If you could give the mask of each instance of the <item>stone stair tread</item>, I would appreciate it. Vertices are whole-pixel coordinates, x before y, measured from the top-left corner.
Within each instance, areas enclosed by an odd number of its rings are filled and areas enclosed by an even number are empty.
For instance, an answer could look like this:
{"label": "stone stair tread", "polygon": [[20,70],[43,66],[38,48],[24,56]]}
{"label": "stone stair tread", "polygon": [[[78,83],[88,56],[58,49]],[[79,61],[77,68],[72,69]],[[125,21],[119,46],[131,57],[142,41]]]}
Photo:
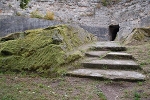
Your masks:
{"label": "stone stair tread", "polygon": [[118,60],[114,59],[116,60],[108,59],[94,59],[93,61],[93,59],[90,61],[87,60],[87,62],[83,62],[83,63],[87,63],[100,64],[109,64],[122,65],[138,65],[135,61],[131,60]]}
{"label": "stone stair tread", "polygon": [[111,59],[126,59],[131,60],[129,59],[135,60],[135,58],[130,54],[122,52],[111,52],[107,53],[108,54],[104,57],[106,58]]}
{"label": "stone stair tread", "polygon": [[96,43],[93,45],[100,46],[113,47],[121,47],[121,44],[119,42],[113,41],[107,41],[101,42],[102,41],[98,42],[94,42]]}
{"label": "stone stair tread", "polygon": [[133,81],[145,80],[146,76],[138,72],[133,71],[129,71],[115,70],[107,70],[91,69],[77,69],[73,71],[70,71],[66,74],[68,75],[82,77],[90,77],[104,79],[118,80],[122,80]]}
{"label": "stone stair tread", "polygon": [[119,42],[109,41],[110,42],[107,41],[105,42],[96,42],[96,43],[92,45],[91,49],[96,50],[105,50],[118,51],[125,51],[126,49],[127,48],[121,45],[120,44]]}
{"label": "stone stair tread", "polygon": [[132,55],[127,53],[121,52],[109,52],[108,55],[113,55],[126,56],[132,56]]}
{"label": "stone stair tread", "polygon": [[82,63],[83,67],[90,68],[97,68],[104,69],[105,67],[109,69],[141,69],[141,68],[135,61],[131,60],[118,60],[114,59],[116,60],[108,59],[100,59],[102,60],[98,59],[92,59],[90,60],[86,60],[83,62]]}
{"label": "stone stair tread", "polygon": [[107,54],[109,52],[107,51],[88,51],[90,52],[86,52],[85,55],[89,57],[99,57]]}

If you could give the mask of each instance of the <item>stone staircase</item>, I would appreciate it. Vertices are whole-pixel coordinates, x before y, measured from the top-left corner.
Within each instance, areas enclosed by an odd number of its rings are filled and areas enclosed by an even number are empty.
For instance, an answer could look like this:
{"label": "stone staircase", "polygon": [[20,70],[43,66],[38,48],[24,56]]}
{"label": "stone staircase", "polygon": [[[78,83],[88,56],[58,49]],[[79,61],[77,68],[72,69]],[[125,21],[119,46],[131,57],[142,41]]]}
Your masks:
{"label": "stone staircase", "polygon": [[125,51],[126,49],[126,47],[120,45],[119,42],[114,42],[108,41],[110,42],[97,42],[93,44],[89,47],[90,49],[91,50],[85,53],[86,57],[82,63],[80,64],[84,67],[82,69],[78,69],[71,71],[67,72],[67,75],[81,77],[86,77],[103,79],[116,80],[122,81],[120,80],[127,81],[144,81],[146,78],[146,76],[141,73],[140,73],[142,69],[136,62],[136,61],[132,55],[120,51]]}

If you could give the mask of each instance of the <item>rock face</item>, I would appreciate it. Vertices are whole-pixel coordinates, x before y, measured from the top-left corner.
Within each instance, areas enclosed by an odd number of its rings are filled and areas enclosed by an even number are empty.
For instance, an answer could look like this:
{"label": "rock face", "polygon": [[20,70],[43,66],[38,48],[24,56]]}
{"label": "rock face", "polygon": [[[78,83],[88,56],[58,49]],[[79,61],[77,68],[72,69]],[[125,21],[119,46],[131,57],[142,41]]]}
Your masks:
{"label": "rock face", "polygon": [[41,19],[41,20],[34,18],[30,18],[11,16],[3,16],[3,17],[0,21],[0,37],[6,36],[7,35],[11,33],[20,32],[31,29],[44,28],[46,27],[60,24],[60,22],[56,21],[49,21]]}
{"label": "rock face", "polygon": [[[44,28],[50,26],[61,24],[64,24],[64,22],[62,22],[54,20],[48,20],[33,18],[29,18],[18,16],[1,16],[0,19],[1,17],[0,21],[1,25],[0,23],[0,37],[6,36],[7,35],[11,33],[21,32],[27,30],[31,29]],[[107,36],[108,30],[107,28],[100,27],[96,27],[88,26],[80,25],[80,28],[82,28],[86,30],[91,33],[92,33],[96,36],[99,37],[98,40],[108,40],[108,34]],[[75,25],[73,26],[77,26],[79,25]],[[66,24],[68,24],[67,22]]]}
{"label": "rock face", "polygon": [[150,33],[150,27],[147,27],[143,28],[136,28],[132,30],[131,35],[130,33],[126,39],[123,40],[125,41],[121,41],[125,44],[129,44],[136,43],[137,44],[141,42],[148,41],[149,41]]}
{"label": "rock face", "polygon": [[[32,12],[36,11],[37,10],[43,17],[46,13],[46,12],[50,10],[50,11],[54,12],[55,18],[55,20],[60,20],[68,23],[76,22],[74,23],[80,24],[86,26],[95,27],[99,27],[104,29],[108,29],[109,24],[119,24],[120,28],[118,35],[118,39],[120,40],[127,37],[131,32],[133,28],[137,27],[141,27],[150,25],[150,1],[148,0],[120,0],[120,2],[115,2],[119,0],[113,0],[110,2],[105,2],[101,0],[31,0],[26,9],[23,9],[23,10],[19,8],[19,0],[1,0],[0,3],[0,15],[17,15],[30,16]],[[107,33],[108,36],[108,31],[105,31],[105,35]],[[104,39],[104,35],[99,35],[103,37]]]}

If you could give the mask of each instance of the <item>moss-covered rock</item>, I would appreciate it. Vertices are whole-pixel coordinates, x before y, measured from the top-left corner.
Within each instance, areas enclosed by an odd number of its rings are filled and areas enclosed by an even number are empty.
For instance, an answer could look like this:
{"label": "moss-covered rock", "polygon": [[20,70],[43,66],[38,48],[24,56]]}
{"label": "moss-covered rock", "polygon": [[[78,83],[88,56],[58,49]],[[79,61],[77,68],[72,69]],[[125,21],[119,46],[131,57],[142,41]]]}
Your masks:
{"label": "moss-covered rock", "polygon": [[147,27],[143,28],[138,28],[132,29],[134,30],[130,33],[132,34],[128,34],[130,35],[122,42],[125,44],[134,44],[132,43],[137,44],[138,44],[143,41],[146,41],[150,39],[150,27]]}
{"label": "moss-covered rock", "polygon": [[[77,54],[67,55],[67,52],[69,52],[75,48],[89,42],[95,41],[96,40],[94,36],[93,35],[78,27],[74,27],[70,25],[59,25],[57,26],[49,27],[44,29],[40,29],[30,30],[20,33],[15,33],[8,36],[2,38],[0,42],[0,70],[1,72],[12,71],[19,72],[26,71],[30,71],[35,72],[41,74],[51,75],[54,76],[59,72],[59,68],[65,64],[75,60],[81,57],[77,52]],[[56,42],[56,39],[54,39],[54,35],[55,37],[57,34],[57,38],[61,38],[61,42]]]}

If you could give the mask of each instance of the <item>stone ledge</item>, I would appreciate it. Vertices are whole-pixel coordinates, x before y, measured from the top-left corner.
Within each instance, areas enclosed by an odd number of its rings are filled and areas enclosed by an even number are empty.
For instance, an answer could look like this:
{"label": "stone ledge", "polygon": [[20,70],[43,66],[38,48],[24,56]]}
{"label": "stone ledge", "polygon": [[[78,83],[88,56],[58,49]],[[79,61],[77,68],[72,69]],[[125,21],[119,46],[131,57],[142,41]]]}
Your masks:
{"label": "stone ledge", "polygon": [[132,71],[128,71],[112,70],[105,70],[89,69],[76,69],[78,70],[70,71],[66,74],[71,76],[86,77],[94,78],[105,79],[116,80],[123,81],[144,81],[146,78],[146,76],[138,72]]}

